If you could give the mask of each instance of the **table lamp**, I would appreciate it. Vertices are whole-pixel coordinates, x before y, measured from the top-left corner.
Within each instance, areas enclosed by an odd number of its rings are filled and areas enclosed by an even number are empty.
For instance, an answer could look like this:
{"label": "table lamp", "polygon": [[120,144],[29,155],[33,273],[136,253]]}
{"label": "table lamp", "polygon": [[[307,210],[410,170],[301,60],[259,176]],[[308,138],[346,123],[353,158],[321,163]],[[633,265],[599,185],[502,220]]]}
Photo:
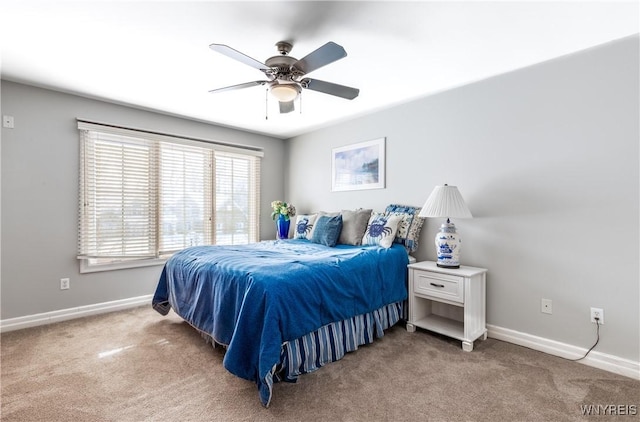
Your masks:
{"label": "table lamp", "polygon": [[435,238],[435,242],[437,255],[437,266],[444,268],[460,268],[459,260],[461,245],[461,239],[456,230],[455,225],[451,223],[450,218],[472,218],[472,215],[456,186],[450,186],[446,184],[443,186],[436,186],[426,201],[419,214],[420,217],[446,217],[447,219],[441,226]]}

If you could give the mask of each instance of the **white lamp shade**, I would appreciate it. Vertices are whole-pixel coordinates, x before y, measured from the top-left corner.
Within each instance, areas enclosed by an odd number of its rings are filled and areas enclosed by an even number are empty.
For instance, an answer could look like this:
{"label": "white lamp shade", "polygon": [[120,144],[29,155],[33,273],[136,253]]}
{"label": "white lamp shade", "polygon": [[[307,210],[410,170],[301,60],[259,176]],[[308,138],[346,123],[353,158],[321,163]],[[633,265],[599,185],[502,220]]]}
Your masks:
{"label": "white lamp shade", "polygon": [[419,214],[420,218],[421,217],[472,218],[472,215],[456,186],[450,186],[445,184],[444,186],[436,186],[426,201]]}

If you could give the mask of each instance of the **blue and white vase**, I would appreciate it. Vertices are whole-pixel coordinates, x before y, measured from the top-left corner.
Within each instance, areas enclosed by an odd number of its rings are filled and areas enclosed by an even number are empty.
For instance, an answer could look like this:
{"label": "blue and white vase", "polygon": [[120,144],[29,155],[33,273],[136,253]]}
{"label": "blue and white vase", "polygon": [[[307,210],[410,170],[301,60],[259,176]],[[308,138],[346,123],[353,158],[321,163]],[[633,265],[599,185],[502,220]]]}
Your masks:
{"label": "blue and white vase", "polygon": [[288,239],[289,230],[290,226],[290,219],[286,219],[284,215],[280,214],[276,221],[276,239]]}

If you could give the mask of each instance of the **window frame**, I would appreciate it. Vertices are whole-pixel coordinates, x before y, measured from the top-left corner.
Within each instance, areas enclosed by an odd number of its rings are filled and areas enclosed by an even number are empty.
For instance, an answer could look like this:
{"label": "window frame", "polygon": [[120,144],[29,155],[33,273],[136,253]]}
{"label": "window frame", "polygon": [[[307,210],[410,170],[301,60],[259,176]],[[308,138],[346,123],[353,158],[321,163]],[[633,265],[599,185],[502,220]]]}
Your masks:
{"label": "window frame", "polygon": [[[260,173],[261,159],[264,155],[261,148],[243,145],[236,145],[215,141],[130,128],[109,124],[95,122],[77,118],[80,145],[79,172],[78,251],[77,258],[80,262],[80,272],[84,273],[163,265],[172,254],[160,255],[160,247],[162,243],[159,236],[161,221],[160,216],[157,212],[150,216],[150,223],[156,226],[155,256],[151,257],[128,258],[116,257],[103,257],[107,261],[100,263],[92,262],[92,260],[100,259],[85,252],[89,249],[82,250],[85,246],[82,237],[86,235],[85,218],[86,165],[85,150],[85,136],[82,131],[91,131],[109,135],[124,136],[131,138],[142,139],[155,145],[156,151],[160,149],[160,143],[165,143],[194,146],[211,150],[211,161],[215,164],[216,154],[223,156],[235,156],[249,160],[248,180],[250,195],[255,195],[248,199],[250,225],[247,229],[248,243],[259,241],[260,225]],[[211,201],[209,205],[211,210],[210,229],[211,235],[208,244],[216,244],[216,226],[218,222],[216,216],[216,169],[214,164],[211,170],[210,192],[207,194]],[[160,193],[161,187],[159,164],[162,159],[159,154],[155,154],[155,161],[151,167],[156,173],[152,180],[155,185],[150,188]],[[161,199],[158,193],[153,204],[158,210],[161,206]]]}

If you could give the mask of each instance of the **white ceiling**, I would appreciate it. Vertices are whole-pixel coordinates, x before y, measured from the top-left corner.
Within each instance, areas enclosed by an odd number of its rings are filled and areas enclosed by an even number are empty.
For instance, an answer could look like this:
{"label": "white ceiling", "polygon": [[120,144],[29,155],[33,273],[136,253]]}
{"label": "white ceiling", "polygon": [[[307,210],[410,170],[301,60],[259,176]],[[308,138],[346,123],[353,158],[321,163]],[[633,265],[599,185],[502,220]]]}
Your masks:
{"label": "white ceiling", "polygon": [[[163,1],[64,1],[0,0],[0,37],[2,78],[260,133],[286,138],[360,115],[614,40],[639,33],[639,2],[523,1],[322,2],[294,1],[273,2]],[[275,43],[281,40],[293,41],[292,57],[301,58],[330,40],[344,46],[348,56],[311,73],[311,77],[361,89],[359,97],[351,101],[308,90],[303,91],[301,107],[296,103],[296,112],[279,115],[276,101],[269,100],[267,118],[264,86],[212,94],[209,89],[264,79],[262,72],[208,49],[211,43],[226,44],[261,62],[277,54]]]}

